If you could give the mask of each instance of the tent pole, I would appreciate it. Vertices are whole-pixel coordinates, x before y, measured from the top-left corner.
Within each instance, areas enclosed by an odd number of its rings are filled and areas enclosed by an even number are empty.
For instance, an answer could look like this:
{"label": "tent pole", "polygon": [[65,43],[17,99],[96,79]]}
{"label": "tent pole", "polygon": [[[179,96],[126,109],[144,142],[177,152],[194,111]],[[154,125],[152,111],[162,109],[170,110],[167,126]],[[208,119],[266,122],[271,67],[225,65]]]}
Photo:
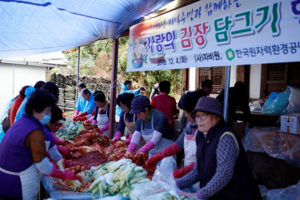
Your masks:
{"label": "tent pole", "polygon": [[[78,86],[79,82],[79,75],[80,61],[80,45],[78,48],[78,61],[77,72],[77,76],[76,87]],[[79,97],[78,94],[79,96],[78,91],[76,88],[76,99],[75,101],[77,105],[78,97]]]}
{"label": "tent pole", "polygon": [[117,76],[118,58],[118,38],[114,38],[116,39],[113,39],[112,59],[112,66],[111,77],[110,96],[110,109],[109,116],[110,114],[109,121],[109,138],[112,139],[113,135],[113,134],[115,131],[115,117],[116,99],[116,86]]}
{"label": "tent pole", "polygon": [[231,66],[226,66],[225,84],[224,93],[224,99],[223,116],[225,121],[228,122],[228,118],[229,102],[229,92],[230,80],[230,76]]}

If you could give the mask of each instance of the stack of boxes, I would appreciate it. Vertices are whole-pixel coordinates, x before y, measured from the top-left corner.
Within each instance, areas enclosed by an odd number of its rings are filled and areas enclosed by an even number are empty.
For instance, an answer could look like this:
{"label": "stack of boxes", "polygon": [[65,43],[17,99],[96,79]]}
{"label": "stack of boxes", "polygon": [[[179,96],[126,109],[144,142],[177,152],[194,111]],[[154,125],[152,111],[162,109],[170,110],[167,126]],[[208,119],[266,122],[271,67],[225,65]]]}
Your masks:
{"label": "stack of boxes", "polygon": [[76,97],[76,92],[74,88],[72,87],[67,87],[69,88],[65,88],[64,98],[65,100],[65,112],[72,111],[74,111],[76,106],[75,95]]}
{"label": "stack of boxes", "polygon": [[64,113],[65,105],[64,100],[65,102],[64,95],[64,89],[63,88],[59,88],[59,100],[57,104],[57,105]]}

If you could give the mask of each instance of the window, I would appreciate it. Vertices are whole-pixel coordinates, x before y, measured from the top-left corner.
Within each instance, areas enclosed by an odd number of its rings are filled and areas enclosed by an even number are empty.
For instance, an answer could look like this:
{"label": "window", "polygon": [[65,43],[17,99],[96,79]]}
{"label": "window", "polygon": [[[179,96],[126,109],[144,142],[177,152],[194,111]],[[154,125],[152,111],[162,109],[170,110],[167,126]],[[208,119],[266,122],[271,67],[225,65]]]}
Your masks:
{"label": "window", "polygon": [[[199,82],[197,84],[197,89],[200,88],[201,84],[204,80],[209,79],[213,81],[213,83],[214,81],[212,94],[217,94],[221,92],[224,87],[224,84],[225,80],[223,80],[225,76],[223,76],[225,72],[225,67],[207,67],[203,68],[198,68],[199,70],[200,71],[196,74],[199,74],[199,79],[198,77]],[[196,79],[197,81],[197,78]]]}
{"label": "window", "polygon": [[264,98],[264,99],[268,98],[271,93],[275,91],[280,92],[285,91],[287,85],[296,86],[296,87],[300,87],[300,65],[299,61],[294,63],[286,63],[266,64],[262,65],[261,80],[261,87],[260,98]]}

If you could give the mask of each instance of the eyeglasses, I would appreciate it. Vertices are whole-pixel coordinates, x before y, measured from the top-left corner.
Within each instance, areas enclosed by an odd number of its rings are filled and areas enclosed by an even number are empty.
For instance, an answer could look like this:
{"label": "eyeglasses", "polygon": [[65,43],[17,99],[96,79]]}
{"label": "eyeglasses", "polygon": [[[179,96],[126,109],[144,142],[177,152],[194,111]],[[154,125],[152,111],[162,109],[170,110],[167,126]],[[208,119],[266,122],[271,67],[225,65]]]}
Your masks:
{"label": "eyeglasses", "polygon": [[205,114],[195,115],[191,116],[194,118],[192,119],[198,120],[202,120],[202,121],[207,119],[207,116],[210,114],[207,113]]}

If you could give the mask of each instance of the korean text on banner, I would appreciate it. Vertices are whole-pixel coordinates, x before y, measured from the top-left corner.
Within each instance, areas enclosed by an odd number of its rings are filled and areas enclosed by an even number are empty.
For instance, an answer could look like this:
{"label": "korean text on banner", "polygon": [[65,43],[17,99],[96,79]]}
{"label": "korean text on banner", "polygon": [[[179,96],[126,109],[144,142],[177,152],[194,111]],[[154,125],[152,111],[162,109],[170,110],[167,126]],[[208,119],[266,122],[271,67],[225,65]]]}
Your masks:
{"label": "korean text on banner", "polygon": [[268,63],[291,62],[295,62],[300,61],[300,0],[251,0],[202,0],[153,19],[135,25],[130,28],[130,32],[127,65],[127,72],[132,71],[141,71],[156,70],[219,66]]}

